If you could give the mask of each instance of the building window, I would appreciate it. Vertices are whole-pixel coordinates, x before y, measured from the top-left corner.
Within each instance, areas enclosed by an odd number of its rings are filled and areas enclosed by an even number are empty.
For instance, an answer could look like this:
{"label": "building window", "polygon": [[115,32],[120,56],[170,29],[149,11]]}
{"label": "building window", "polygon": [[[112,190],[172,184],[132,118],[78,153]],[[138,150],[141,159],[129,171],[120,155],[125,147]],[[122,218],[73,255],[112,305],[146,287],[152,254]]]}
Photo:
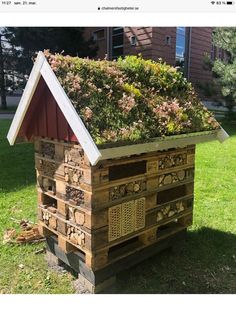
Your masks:
{"label": "building window", "polygon": [[136,46],[137,44],[137,37],[133,35],[133,36],[130,37],[130,42],[132,46]]}
{"label": "building window", "polygon": [[168,34],[165,38],[165,44],[167,45],[171,45],[171,36],[168,36]]}
{"label": "building window", "polygon": [[211,49],[211,60],[214,61],[215,60],[215,56],[216,48],[212,42]]}
{"label": "building window", "polygon": [[176,36],[176,61],[175,65],[181,69],[184,70],[185,59],[186,45],[186,28],[184,27],[177,27]]}
{"label": "building window", "polygon": [[112,59],[116,59],[121,56],[123,56],[124,50],[123,52],[124,44],[124,28],[122,27],[113,27],[112,30],[112,35],[111,33],[112,41]]}
{"label": "building window", "polygon": [[92,36],[94,41],[96,41],[101,40],[105,38],[105,31],[104,29],[100,29],[98,30],[94,32],[93,31],[93,36]]}

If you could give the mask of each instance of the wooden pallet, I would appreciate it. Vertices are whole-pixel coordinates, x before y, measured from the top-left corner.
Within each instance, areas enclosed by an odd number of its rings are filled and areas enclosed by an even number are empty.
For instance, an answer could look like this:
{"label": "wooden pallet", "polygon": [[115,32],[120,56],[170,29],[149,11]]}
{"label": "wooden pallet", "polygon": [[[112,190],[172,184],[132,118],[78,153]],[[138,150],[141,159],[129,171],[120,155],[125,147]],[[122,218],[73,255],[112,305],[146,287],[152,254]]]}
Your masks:
{"label": "wooden pallet", "polygon": [[69,164],[75,165],[76,163],[79,165],[86,165],[90,166],[90,163],[86,155],[83,151],[80,145],[64,141],[63,141],[41,137],[34,137],[35,152],[43,157],[47,158],[54,159],[60,162],[65,162]]}
{"label": "wooden pallet", "polygon": [[51,258],[54,263],[58,263],[59,265],[66,264],[72,271],[77,273],[81,284],[81,289],[77,292],[102,293],[110,293],[114,285],[117,274],[124,270],[132,267],[168,248],[175,247],[183,244],[186,234],[186,229],[183,229],[161,240],[134,252],[131,254],[125,255],[121,258],[113,261],[113,263],[107,265],[103,268],[97,270],[93,270],[87,266],[79,252],[73,251],[74,252],[65,253],[58,245],[57,238],[53,236],[50,236],[46,238],[47,251],[49,254],[50,259],[48,261],[50,265]]}
{"label": "wooden pallet", "polygon": [[35,143],[35,159],[38,194],[38,214],[41,233],[48,238],[53,238],[56,242],[59,249],[66,254],[77,254],[85,266],[93,272],[103,269],[107,267],[111,269],[118,262],[161,242],[184,230],[192,224],[194,179],[194,163],[195,147],[191,146],[159,152],[155,152],[108,160],[102,160],[95,166],[91,166],[86,156],[80,146],[65,142],[42,138],[38,138]]}
{"label": "wooden pallet", "polygon": [[115,241],[111,243],[106,243],[99,238],[98,238],[96,234],[91,234],[94,240],[90,241],[90,234],[85,233],[84,242],[83,244],[76,242],[69,237],[61,234],[61,233],[47,225],[41,221],[39,223],[40,233],[46,238],[52,235],[57,238],[59,247],[66,253],[75,251],[80,253],[84,260],[85,264],[95,270],[102,268],[127,255],[132,254],[137,251],[152,244],[160,241],[186,228],[192,224],[192,212],[180,217],[174,221],[166,220],[166,223],[159,226],[155,226],[141,232],[137,235],[133,234],[133,236]]}
{"label": "wooden pallet", "polygon": [[[98,210],[91,210],[83,204],[79,206],[74,204],[69,201],[65,201],[57,196],[52,192],[43,192],[40,188],[38,191],[38,205],[44,207],[54,207],[56,213],[63,217],[64,219],[69,220],[78,225],[82,225],[91,230],[99,229],[110,225],[113,229],[114,237],[116,232],[118,237],[126,232],[125,230],[121,231],[122,225],[122,221],[127,220],[130,216],[130,229],[127,229],[127,233],[141,229],[145,226],[149,226],[153,222],[159,221],[159,222],[168,217],[174,218],[175,216],[185,210],[193,208],[193,184],[191,183],[185,185],[179,185],[174,188],[166,190],[160,190],[157,194],[156,192],[142,197],[130,198],[123,202],[108,203],[106,207]],[[117,220],[117,232],[114,228]],[[133,215],[129,216],[132,211]]]}
{"label": "wooden pallet", "polygon": [[[55,164],[63,165],[68,168],[82,170],[86,171],[91,169],[92,175],[92,185],[115,181],[122,179],[134,177],[139,175],[154,174],[160,171],[171,170],[175,168],[194,165],[194,160],[195,148],[193,145],[180,149],[172,149],[167,151],[147,153],[145,154],[135,155],[128,157],[109,160],[101,160],[96,166],[92,166],[88,163],[85,155],[79,145],[76,145],[59,141],[42,138],[35,139],[35,156],[39,159],[47,161],[54,161]],[[49,153],[41,147],[45,145],[49,145],[52,146]]]}
{"label": "wooden pallet", "polygon": [[45,199],[49,196],[41,193],[39,195],[43,200],[40,199],[39,206],[39,219],[54,230],[56,230],[64,235],[68,235],[68,225],[75,229],[76,233],[85,233],[85,239],[87,239],[86,233],[93,237],[91,247],[100,248],[102,245],[105,246],[125,240],[149,229],[153,227],[163,225],[169,222],[192,213],[193,207],[193,195],[191,194],[173,200],[169,202],[158,205],[154,208],[147,210],[145,209],[145,198],[133,200],[123,204],[100,211],[94,213],[90,211],[84,211],[84,209],[73,207],[53,198]]}
{"label": "wooden pallet", "polygon": [[[121,178],[113,180],[114,177],[113,172],[111,167],[106,170],[108,173],[110,168],[111,172],[106,177],[111,179],[111,181],[105,183],[103,179],[100,180],[101,174],[104,170],[95,170],[95,172],[99,172],[99,176],[93,174],[94,170],[91,169],[72,168],[67,166],[63,163],[50,159],[39,157],[36,153],[36,165],[38,185],[45,191],[51,190],[55,190],[57,195],[59,195],[64,198],[70,198],[70,194],[74,194],[78,191],[86,198],[88,205],[95,209],[96,208],[104,207],[106,203],[111,203],[117,200],[121,200],[138,195],[142,195],[159,190],[166,187],[166,188],[180,184],[193,182],[194,178],[194,166],[192,162],[185,165],[162,169],[158,169],[158,164],[156,160],[154,169],[158,171],[152,171],[149,165],[145,166],[145,173],[129,177]],[[126,166],[133,167],[132,162],[125,165]]]}

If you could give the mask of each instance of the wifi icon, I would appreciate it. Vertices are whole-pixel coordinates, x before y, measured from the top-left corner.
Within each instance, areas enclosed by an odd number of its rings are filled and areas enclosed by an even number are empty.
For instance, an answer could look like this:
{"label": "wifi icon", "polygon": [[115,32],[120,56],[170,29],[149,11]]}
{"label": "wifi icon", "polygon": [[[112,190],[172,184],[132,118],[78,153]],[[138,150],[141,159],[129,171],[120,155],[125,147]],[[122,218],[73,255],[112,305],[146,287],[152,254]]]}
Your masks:
{"label": "wifi icon", "polygon": [[211,4],[214,5],[215,3],[215,1],[211,1]]}

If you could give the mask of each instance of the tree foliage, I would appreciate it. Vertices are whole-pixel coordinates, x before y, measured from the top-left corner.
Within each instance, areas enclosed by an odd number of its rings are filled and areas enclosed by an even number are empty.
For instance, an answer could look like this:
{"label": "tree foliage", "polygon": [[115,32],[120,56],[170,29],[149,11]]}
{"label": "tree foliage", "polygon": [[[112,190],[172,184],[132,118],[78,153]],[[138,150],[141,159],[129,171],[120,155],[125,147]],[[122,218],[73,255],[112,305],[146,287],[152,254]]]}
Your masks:
{"label": "tree foliage", "polygon": [[92,39],[86,40],[84,37],[84,32],[83,28],[79,27],[10,27],[6,28],[6,36],[9,41],[11,45],[16,46],[21,48],[21,62],[19,65],[19,71],[29,73],[32,67],[32,59],[39,50],[43,50],[48,49],[54,53],[59,53],[63,52],[69,54],[73,56],[86,57],[92,57],[96,55],[97,48],[96,48]]}
{"label": "tree foliage", "polygon": [[227,57],[223,60],[217,59],[214,61],[212,69],[215,74],[217,82],[220,85],[222,94],[225,99],[227,107],[231,110],[236,103],[236,27],[222,27],[220,28],[216,28],[213,33],[213,41],[215,46],[223,49],[226,53]]}
{"label": "tree foliage", "polygon": [[22,79],[22,75],[19,81],[18,62],[20,53],[19,49],[17,49],[9,43],[9,42],[5,36],[7,34],[5,30],[1,29],[0,32],[0,90],[1,102],[1,106],[2,110],[7,108],[7,103],[6,98],[7,92],[14,90],[14,89],[19,87],[18,84]]}
{"label": "tree foliage", "polygon": [[[64,51],[64,53],[74,56],[87,57],[91,57],[95,56],[97,49],[92,39],[86,40],[84,37],[84,30],[80,27],[8,27],[4,28],[1,28],[0,32],[1,38],[0,42],[1,46],[0,53],[0,87],[2,108],[7,108],[6,99],[7,86],[10,86],[13,91],[15,87],[19,88],[25,86],[25,79],[29,74],[32,68],[35,55],[38,51],[48,49],[55,53]],[[20,82],[21,86],[15,84],[15,79],[17,76],[21,78],[18,82]]]}

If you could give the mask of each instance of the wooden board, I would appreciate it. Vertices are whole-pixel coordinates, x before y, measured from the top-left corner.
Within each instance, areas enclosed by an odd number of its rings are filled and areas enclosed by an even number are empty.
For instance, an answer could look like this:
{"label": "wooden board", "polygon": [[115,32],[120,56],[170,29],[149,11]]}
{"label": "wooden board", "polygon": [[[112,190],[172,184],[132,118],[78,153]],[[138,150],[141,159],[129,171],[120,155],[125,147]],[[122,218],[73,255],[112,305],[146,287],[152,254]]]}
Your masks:
{"label": "wooden board", "polygon": [[[63,235],[56,230],[51,228],[47,222],[38,222],[42,229],[42,234],[46,237],[52,234],[57,237],[59,242],[63,244],[59,246],[66,251],[79,251],[85,253],[85,260],[88,266],[94,269],[98,269],[104,267],[111,262],[120,258],[125,254],[130,254],[134,251],[140,250],[144,247],[168,237],[177,232],[190,226],[192,222],[192,213],[190,211],[184,215],[178,216],[174,221],[170,219],[165,221],[165,223],[161,225],[157,225],[150,227],[136,235],[131,236],[121,240],[106,244],[105,241],[98,242],[102,239],[92,234],[93,240],[95,243],[95,247],[92,247],[90,235],[83,231],[84,236],[82,245],[81,239],[75,242],[73,238]],[[78,236],[81,236],[82,232],[80,230]],[[67,227],[72,228],[67,222]]]}
{"label": "wooden board", "polygon": [[184,240],[186,235],[186,228],[168,237],[132,253],[132,254],[127,255],[118,260],[114,261],[103,268],[97,270],[93,270],[85,264],[83,257],[78,252],[74,252],[66,253],[58,247],[57,239],[55,237],[51,236],[46,239],[47,250],[56,256],[61,261],[70,267],[76,272],[82,274],[88,281],[94,285],[98,285],[108,278],[112,277],[121,271],[129,268],[162,251],[167,248],[173,247],[177,244],[181,244]]}

